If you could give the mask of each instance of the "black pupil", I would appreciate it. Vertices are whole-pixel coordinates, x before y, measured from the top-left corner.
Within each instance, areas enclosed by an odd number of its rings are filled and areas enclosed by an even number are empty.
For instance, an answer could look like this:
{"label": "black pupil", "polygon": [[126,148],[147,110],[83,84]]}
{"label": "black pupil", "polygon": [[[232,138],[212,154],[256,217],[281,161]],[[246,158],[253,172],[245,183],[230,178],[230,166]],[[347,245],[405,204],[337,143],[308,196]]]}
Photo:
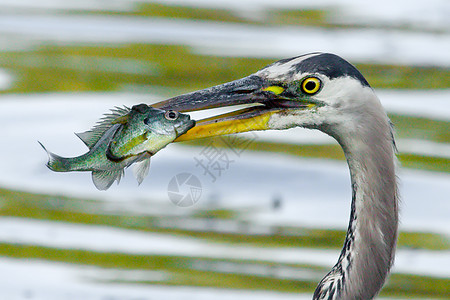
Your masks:
{"label": "black pupil", "polygon": [[148,117],[146,118],[142,121],[146,124],[150,123],[149,122],[149,118]]}
{"label": "black pupil", "polygon": [[168,113],[168,117],[171,119],[175,119],[176,117],[176,113],[172,111]]}
{"label": "black pupil", "polygon": [[305,88],[307,91],[311,91],[315,89],[316,87],[316,83],[314,81],[310,81],[305,84]]}

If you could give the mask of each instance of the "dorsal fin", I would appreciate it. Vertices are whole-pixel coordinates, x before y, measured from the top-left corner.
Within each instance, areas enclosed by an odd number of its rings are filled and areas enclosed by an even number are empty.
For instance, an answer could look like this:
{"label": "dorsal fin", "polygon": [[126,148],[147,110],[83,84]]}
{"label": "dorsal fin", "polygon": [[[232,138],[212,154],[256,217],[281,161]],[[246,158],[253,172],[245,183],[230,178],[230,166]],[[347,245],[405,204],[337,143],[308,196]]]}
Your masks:
{"label": "dorsal fin", "polygon": [[79,133],[75,133],[86,145],[91,150],[99,140],[104,133],[112,126],[117,119],[122,117],[126,115],[130,112],[130,108],[125,106],[123,107],[115,107],[113,110],[112,108],[110,113],[106,113],[97,123],[93,128],[85,132]]}

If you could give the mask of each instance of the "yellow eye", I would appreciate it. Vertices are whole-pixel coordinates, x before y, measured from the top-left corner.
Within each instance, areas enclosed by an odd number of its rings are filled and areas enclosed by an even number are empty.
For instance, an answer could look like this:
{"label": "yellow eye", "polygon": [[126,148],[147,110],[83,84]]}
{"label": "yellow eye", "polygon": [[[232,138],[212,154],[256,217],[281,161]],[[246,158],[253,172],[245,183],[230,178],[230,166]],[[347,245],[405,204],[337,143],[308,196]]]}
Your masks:
{"label": "yellow eye", "polygon": [[301,84],[301,88],[303,92],[310,95],[314,94],[318,92],[321,86],[321,82],[318,78],[314,77],[309,77],[305,79],[304,79],[302,83]]}

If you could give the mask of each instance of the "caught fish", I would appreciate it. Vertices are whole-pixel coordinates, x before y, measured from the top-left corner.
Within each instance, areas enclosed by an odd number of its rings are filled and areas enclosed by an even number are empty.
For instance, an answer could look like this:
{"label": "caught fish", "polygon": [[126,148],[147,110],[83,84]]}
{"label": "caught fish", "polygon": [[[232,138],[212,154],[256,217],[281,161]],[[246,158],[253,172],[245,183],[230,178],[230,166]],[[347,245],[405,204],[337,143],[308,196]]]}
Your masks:
{"label": "caught fish", "polygon": [[144,104],[134,106],[129,113],[115,120],[114,122],[124,124],[115,134],[112,141],[109,144],[106,153],[107,158],[112,161],[119,162],[127,159],[131,157],[140,157],[133,171],[135,176],[140,184],[147,174],[149,169],[150,157],[190,129],[195,126],[195,120],[190,120],[190,116],[186,114],[181,114],[175,111],[171,110],[166,111],[150,107]]}
{"label": "caught fish", "polygon": [[143,152],[148,152],[152,155],[167,145],[179,136],[187,131],[195,125],[195,121],[191,120],[189,115],[179,113],[172,110],[166,111],[150,107],[144,104],[134,106],[132,110],[126,115],[115,120],[113,123],[120,123],[124,125],[116,132],[112,141],[110,142],[107,153],[108,158],[114,161],[118,161],[130,156],[137,155]]}
{"label": "caught fish", "polygon": [[148,173],[151,156],[160,150],[193,127],[195,123],[188,115],[179,113],[175,111],[166,111],[153,108],[145,104],[139,104],[129,108],[117,108],[107,115],[95,126],[90,131],[76,134],[86,145],[90,151],[78,157],[68,158],[62,157],[50,152],[40,143],[49,156],[47,167],[52,170],[58,172],[83,171],[92,171],[92,178],[95,186],[100,190],[107,190],[115,180],[119,182],[124,173],[124,169],[135,163],[136,165],[134,172],[139,184]]}

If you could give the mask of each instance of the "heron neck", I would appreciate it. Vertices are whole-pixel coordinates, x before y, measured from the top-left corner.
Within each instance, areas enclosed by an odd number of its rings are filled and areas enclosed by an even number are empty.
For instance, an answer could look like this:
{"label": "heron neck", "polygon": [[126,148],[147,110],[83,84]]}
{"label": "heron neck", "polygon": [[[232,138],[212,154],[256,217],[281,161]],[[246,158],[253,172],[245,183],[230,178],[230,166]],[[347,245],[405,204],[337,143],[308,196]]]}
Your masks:
{"label": "heron neck", "polygon": [[392,136],[388,122],[386,128],[378,128],[377,132],[368,131],[359,135],[348,134],[346,139],[338,139],[344,151],[349,166],[352,186],[352,199],[350,220],[344,245],[337,263],[318,285],[313,299],[373,299],[382,287],[392,265],[397,237],[398,217],[397,188],[395,170],[395,155]]}

